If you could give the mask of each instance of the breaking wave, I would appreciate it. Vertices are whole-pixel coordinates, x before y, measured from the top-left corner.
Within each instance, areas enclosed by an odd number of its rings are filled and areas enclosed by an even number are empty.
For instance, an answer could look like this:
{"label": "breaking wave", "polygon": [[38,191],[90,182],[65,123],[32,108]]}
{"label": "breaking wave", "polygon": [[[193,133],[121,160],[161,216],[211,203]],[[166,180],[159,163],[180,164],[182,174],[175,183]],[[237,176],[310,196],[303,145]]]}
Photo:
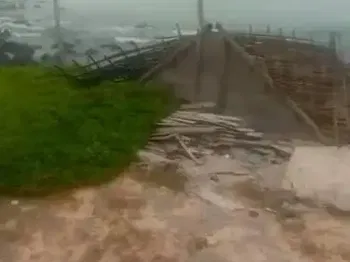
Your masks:
{"label": "breaking wave", "polygon": [[114,38],[116,42],[121,43],[134,42],[138,44],[145,44],[150,42],[154,40],[154,39],[145,38],[133,37],[119,36]]}

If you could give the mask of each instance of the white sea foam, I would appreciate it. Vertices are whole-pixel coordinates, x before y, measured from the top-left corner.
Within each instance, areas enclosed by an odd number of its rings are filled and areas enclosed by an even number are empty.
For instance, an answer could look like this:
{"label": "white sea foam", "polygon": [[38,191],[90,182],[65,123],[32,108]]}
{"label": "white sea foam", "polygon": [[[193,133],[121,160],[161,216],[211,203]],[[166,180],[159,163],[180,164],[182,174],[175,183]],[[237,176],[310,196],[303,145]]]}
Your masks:
{"label": "white sea foam", "polygon": [[30,33],[32,32],[22,33],[12,32],[12,36],[19,38],[40,38],[41,36],[41,34],[39,33]]}
{"label": "white sea foam", "polygon": [[14,21],[14,18],[3,16],[5,17],[0,17],[0,22],[10,22]]}
{"label": "white sea foam", "polygon": [[13,30],[28,31],[33,32],[37,31],[38,32],[45,30],[45,28],[43,27],[37,26],[33,26],[24,24],[9,22],[3,22],[5,23],[0,23],[0,27],[3,28],[5,28]]}
{"label": "white sea foam", "polygon": [[[181,30],[181,34],[184,35],[193,35],[197,34],[197,31],[195,30]],[[172,33],[172,35],[177,35],[177,30],[173,30]]]}
{"label": "white sea foam", "polygon": [[118,33],[124,34],[129,33],[134,31],[136,29],[132,26],[112,26],[114,27],[109,27],[105,28],[106,30]]}
{"label": "white sea foam", "polygon": [[154,40],[153,39],[145,38],[133,37],[119,36],[114,38],[116,42],[123,43],[132,42],[130,41],[141,44],[145,44],[150,42]]}

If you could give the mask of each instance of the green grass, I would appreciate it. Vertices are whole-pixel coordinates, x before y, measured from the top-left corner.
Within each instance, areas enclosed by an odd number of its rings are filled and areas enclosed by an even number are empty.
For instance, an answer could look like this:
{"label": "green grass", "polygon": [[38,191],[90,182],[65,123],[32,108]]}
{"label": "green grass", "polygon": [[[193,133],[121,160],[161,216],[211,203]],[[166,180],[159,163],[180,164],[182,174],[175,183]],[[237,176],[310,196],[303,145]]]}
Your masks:
{"label": "green grass", "polygon": [[142,86],[134,82],[119,84],[107,82],[89,89],[73,87],[65,79],[50,74],[40,67],[21,67],[16,68],[0,68],[0,193],[13,194],[44,194],[83,185],[89,185],[106,181],[115,176],[135,158],[137,150],[144,146],[157,121],[169,113],[175,104],[168,91],[156,86]]}

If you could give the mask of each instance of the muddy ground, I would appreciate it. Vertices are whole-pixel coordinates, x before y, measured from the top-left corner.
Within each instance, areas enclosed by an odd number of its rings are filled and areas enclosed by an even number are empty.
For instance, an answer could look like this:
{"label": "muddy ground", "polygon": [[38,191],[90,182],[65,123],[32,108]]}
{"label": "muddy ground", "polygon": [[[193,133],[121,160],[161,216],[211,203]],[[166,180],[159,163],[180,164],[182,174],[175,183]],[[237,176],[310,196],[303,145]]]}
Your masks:
{"label": "muddy ground", "polygon": [[338,261],[350,261],[350,221],[347,216],[339,214],[331,214],[327,211],[296,200],[291,192],[280,190],[280,184],[287,162],[250,153],[244,150],[233,149],[223,155],[211,155],[206,157],[202,165],[197,165],[190,160],[173,162],[147,152],[141,152],[142,164],[134,165],[119,178],[108,184],[98,187],[78,190],[74,192],[41,200],[15,199],[1,199],[0,208],[0,261],[5,262],[105,262],[120,261],[125,262],[150,261],[167,262],[198,261],[202,262],[239,261],[255,262],[264,261],[278,262],[289,261]]}

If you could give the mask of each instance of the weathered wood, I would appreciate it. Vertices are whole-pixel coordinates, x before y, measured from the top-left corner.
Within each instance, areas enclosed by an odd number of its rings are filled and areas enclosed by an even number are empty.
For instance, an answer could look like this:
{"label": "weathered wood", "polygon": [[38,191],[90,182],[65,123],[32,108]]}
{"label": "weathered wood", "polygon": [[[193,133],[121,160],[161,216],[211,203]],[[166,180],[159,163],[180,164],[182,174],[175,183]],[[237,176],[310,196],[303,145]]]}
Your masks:
{"label": "weathered wood", "polygon": [[226,145],[233,145],[238,147],[251,148],[260,147],[269,149],[274,151],[275,153],[280,155],[284,157],[288,157],[291,155],[292,151],[281,147],[282,146],[274,145],[273,143],[266,141],[249,141],[245,140],[229,139],[224,139],[217,143],[217,145],[222,145],[226,142]]}
{"label": "weathered wood", "polygon": [[120,48],[121,52],[110,56],[105,56],[105,58],[101,60],[94,60],[93,56],[89,56],[92,63],[88,65],[79,67],[83,72],[74,75],[70,75],[71,78],[75,78],[76,82],[84,86],[89,86],[96,85],[103,81],[107,80],[117,82],[128,80],[135,80],[140,77],[158,62],[169,49],[173,47],[178,40],[172,40],[162,43],[158,43],[140,48],[136,46],[133,50],[129,50],[125,51]]}
{"label": "weathered wood", "polygon": [[175,137],[183,149],[192,160],[197,164],[202,164],[199,161],[192,153],[186,145],[178,135],[175,136]]}
{"label": "weathered wood", "polygon": [[[200,164],[199,158],[195,156],[206,155],[218,148],[227,147],[240,147],[261,154],[270,154],[274,152],[276,157],[288,158],[293,150],[284,144],[277,144],[271,141],[267,141],[263,139],[263,134],[252,129],[242,126],[236,126],[238,118],[225,116],[209,113],[204,113],[189,111],[181,111],[181,110],[162,120],[160,126],[149,140],[157,147],[157,145],[171,155],[177,152],[181,149],[185,151],[186,155],[196,163]],[[188,118],[193,118],[192,123],[181,124],[182,117],[186,122]],[[180,148],[176,147],[174,140],[178,142]]]}
{"label": "weathered wood", "polygon": [[229,79],[230,75],[229,68],[231,61],[231,57],[230,46],[226,38],[223,39],[224,49],[224,54],[225,58],[224,62],[222,75],[220,81],[220,85],[217,97],[216,109],[216,113],[223,113],[225,110],[227,106],[227,102],[229,89]]}
{"label": "weathered wood", "polygon": [[176,135],[174,134],[167,134],[163,135],[162,133],[162,135],[158,134],[155,134],[151,136],[150,140],[153,141],[157,141],[168,140],[174,137]]}
{"label": "weathered wood", "polygon": [[203,0],[197,0],[197,15],[199,30],[202,30],[205,24],[204,13],[204,9]]}
{"label": "weathered wood", "polygon": [[[244,49],[228,37],[227,41],[231,44],[231,47],[238,51],[238,52],[245,61],[249,65],[256,70],[259,70],[259,72],[263,77],[266,86],[277,96],[283,99],[288,107],[290,107],[304,122],[307,125],[313,130],[318,140],[324,144],[329,144],[330,142],[322,133],[316,123],[288,96],[285,94],[281,94],[279,90],[275,89],[273,81],[268,72],[266,67],[264,68],[260,63],[260,67],[256,65],[256,61],[244,51]],[[223,30],[224,34],[226,32]]]}
{"label": "weathered wood", "polygon": [[312,119],[297,105],[294,101],[287,97],[285,100],[287,104],[297,115],[301,117],[308,126],[312,128],[317,138],[321,143],[326,144],[330,144],[330,141],[321,133],[320,129]]}
{"label": "weathered wood", "polygon": [[162,127],[157,129],[157,133],[155,134],[168,134],[170,133],[187,135],[190,134],[204,134],[213,133],[217,131],[218,131],[218,127],[208,126],[189,126],[187,127]]}
{"label": "weathered wood", "polygon": [[233,116],[229,116],[221,115],[210,113],[201,113],[190,111],[181,110],[176,112],[173,115],[188,117],[192,117],[195,119],[203,119],[203,118],[209,121],[210,120],[217,122],[219,120],[225,120],[235,122],[241,122],[243,121],[242,118],[237,117]]}
{"label": "weathered wood", "polygon": [[203,69],[203,61],[202,63],[203,57],[203,44],[204,32],[200,31],[196,43],[196,59],[197,57],[196,65],[196,69],[194,78],[195,78],[194,88],[193,101],[198,101],[200,100],[201,86],[201,76]]}
{"label": "weathered wood", "polygon": [[176,23],[175,25],[177,33],[177,36],[179,40],[182,38],[182,34],[181,29],[179,23]]}
{"label": "weathered wood", "polygon": [[333,111],[332,117],[333,123],[333,128],[335,144],[338,145],[340,144],[339,132],[338,119],[338,112],[337,95],[336,90],[333,90],[333,99],[334,107],[332,111]]}

